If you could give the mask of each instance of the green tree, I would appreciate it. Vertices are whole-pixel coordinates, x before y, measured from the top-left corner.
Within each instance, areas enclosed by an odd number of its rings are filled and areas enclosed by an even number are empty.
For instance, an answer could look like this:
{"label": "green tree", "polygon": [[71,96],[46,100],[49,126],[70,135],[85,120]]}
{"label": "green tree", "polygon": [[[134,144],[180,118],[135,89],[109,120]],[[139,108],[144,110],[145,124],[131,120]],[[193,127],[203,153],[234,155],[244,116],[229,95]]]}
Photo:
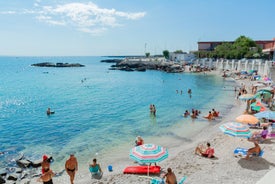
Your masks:
{"label": "green tree", "polygon": [[169,51],[168,50],[164,50],[163,52],[163,56],[167,59],[169,58]]}
{"label": "green tree", "polygon": [[175,51],[174,52],[174,53],[178,54],[182,54],[185,53],[181,50],[177,50]]}
{"label": "green tree", "polygon": [[149,57],[150,56],[150,52],[148,52],[144,54],[146,55],[144,56]]}

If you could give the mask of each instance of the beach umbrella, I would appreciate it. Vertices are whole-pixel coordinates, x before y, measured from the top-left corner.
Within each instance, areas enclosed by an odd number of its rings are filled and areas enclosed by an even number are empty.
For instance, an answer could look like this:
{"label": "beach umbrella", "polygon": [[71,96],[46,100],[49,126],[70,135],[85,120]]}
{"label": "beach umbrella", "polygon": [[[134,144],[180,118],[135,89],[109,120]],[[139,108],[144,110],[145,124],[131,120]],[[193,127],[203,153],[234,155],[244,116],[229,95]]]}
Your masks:
{"label": "beach umbrella", "polygon": [[255,116],[247,114],[244,114],[239,116],[236,118],[237,123],[238,122],[248,124],[257,124],[259,121]]}
{"label": "beach umbrella", "polygon": [[258,97],[253,94],[244,94],[238,97],[240,98],[238,99],[243,100],[250,100],[255,98]]}
{"label": "beach umbrella", "polygon": [[264,88],[257,90],[257,93],[268,93],[273,94],[274,92],[274,88],[270,87],[265,87],[267,88]]}
{"label": "beach umbrella", "polygon": [[235,137],[248,138],[251,136],[251,132],[248,126],[240,123],[234,122],[229,122],[224,124],[219,127],[221,131],[225,134]]}
{"label": "beach umbrella", "polygon": [[[142,144],[144,145],[137,146],[131,149],[130,152],[130,158],[140,163],[146,164],[147,163],[154,163],[159,162],[167,158],[168,158],[168,152],[167,148],[153,144]],[[148,166],[148,176],[149,174],[149,164]]]}
{"label": "beach umbrella", "polygon": [[266,106],[265,108],[261,102],[255,102],[250,105],[250,106],[252,110],[259,111],[261,112],[266,110]]}
{"label": "beach umbrella", "polygon": [[275,112],[273,111],[265,111],[261,112],[254,114],[255,117],[260,118],[273,119],[271,120],[275,119]]}

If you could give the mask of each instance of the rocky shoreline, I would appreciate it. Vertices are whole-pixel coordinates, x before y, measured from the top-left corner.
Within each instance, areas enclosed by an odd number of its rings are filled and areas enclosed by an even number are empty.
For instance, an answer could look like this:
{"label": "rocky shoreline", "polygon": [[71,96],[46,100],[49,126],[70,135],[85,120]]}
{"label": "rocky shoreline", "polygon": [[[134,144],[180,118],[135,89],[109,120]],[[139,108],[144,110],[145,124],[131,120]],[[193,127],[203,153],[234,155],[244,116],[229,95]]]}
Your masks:
{"label": "rocky shoreline", "polygon": [[72,64],[68,63],[55,63],[47,62],[44,62],[40,63],[33,64],[30,66],[43,67],[83,67],[86,66],[78,63],[70,63]]}
{"label": "rocky shoreline", "polygon": [[[16,158],[14,160],[16,164],[16,166],[14,165],[9,167],[3,168],[0,169],[0,184],[9,183],[16,183],[20,182],[21,183],[30,183],[30,180],[35,177],[40,177],[41,175],[41,160],[38,160],[32,161],[24,156],[23,153]],[[49,156],[48,161],[49,163],[53,162],[53,158]],[[56,173],[56,176],[58,176],[62,175],[64,171],[59,172],[61,173]],[[6,153],[1,153],[4,154]]]}
{"label": "rocky shoreline", "polygon": [[158,70],[170,73],[177,73],[184,72],[184,66],[171,62],[163,61],[165,60],[150,59],[144,58],[146,59],[141,58],[135,59],[137,58],[133,59],[113,59],[101,60],[101,62],[111,63],[115,63],[113,66],[112,64],[110,70],[114,70],[131,71],[141,71],[143,72],[147,70]]}

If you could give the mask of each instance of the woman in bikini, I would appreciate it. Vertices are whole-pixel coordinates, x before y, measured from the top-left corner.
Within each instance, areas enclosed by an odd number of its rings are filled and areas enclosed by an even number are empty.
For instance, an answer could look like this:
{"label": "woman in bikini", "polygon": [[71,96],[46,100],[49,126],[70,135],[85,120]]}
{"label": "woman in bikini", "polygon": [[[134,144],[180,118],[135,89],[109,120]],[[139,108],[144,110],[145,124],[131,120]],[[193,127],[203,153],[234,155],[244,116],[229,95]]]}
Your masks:
{"label": "woman in bikini", "polygon": [[70,180],[71,184],[75,183],[74,182],[75,174],[78,169],[78,163],[76,157],[75,158],[74,154],[71,154],[69,159],[66,161],[65,165],[65,169],[67,173],[70,177]]}

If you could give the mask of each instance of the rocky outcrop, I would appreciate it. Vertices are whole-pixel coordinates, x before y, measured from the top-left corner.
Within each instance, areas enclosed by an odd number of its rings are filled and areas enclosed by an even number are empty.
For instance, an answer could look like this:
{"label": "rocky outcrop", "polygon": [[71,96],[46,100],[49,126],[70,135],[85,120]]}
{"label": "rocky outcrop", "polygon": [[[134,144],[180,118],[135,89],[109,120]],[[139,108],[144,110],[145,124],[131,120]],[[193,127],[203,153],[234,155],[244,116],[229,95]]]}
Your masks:
{"label": "rocky outcrop", "polygon": [[46,62],[42,62],[44,63],[39,63],[33,64],[30,66],[43,67],[83,67],[86,66],[78,63],[70,63],[72,64],[68,63],[56,63]]}
{"label": "rocky outcrop", "polygon": [[[41,176],[41,172],[39,169],[35,169],[35,170],[32,168],[36,168],[41,167],[41,160],[32,161],[24,157],[26,156],[22,155],[17,159],[16,160],[17,167],[13,167],[1,168],[0,171],[0,184],[5,183],[13,183],[17,182],[22,183],[29,183],[27,182],[31,179],[29,178],[37,177]],[[51,156],[48,158],[48,162],[53,162],[53,158]],[[59,172],[61,173],[57,173],[59,177],[60,176],[62,175],[64,171]]]}
{"label": "rocky outcrop", "polygon": [[122,60],[122,61],[115,64],[111,66],[110,70],[114,70],[131,71],[143,71],[143,72],[147,70],[158,70],[167,72],[172,73],[177,73],[182,72],[184,71],[184,67],[178,64],[174,64],[169,62],[160,62],[152,60],[152,61],[145,60],[139,59],[140,60],[134,59],[136,60],[127,59]]}

